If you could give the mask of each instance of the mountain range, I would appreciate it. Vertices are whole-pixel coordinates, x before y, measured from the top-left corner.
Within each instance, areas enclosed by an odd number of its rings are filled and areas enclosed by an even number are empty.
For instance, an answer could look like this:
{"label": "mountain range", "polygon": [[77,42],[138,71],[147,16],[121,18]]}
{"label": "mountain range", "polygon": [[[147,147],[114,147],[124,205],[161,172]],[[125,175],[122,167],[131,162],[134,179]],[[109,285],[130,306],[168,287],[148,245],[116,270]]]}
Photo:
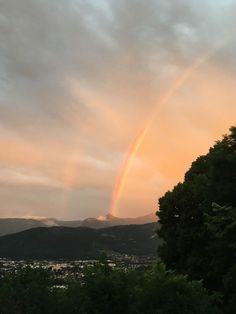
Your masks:
{"label": "mountain range", "polygon": [[17,259],[85,259],[98,258],[102,250],[114,254],[128,254],[140,256],[155,256],[158,244],[160,241],[157,237],[156,233],[157,223],[149,223],[138,225],[123,225],[97,229],[85,227],[64,227],[60,226],[48,227],[39,227],[0,237],[0,257],[6,258]]}
{"label": "mountain range", "polygon": [[135,218],[119,218],[114,216],[110,214],[96,218],[89,218],[82,220],[78,220],[66,221],[60,220],[53,218],[12,218],[4,218],[0,219],[0,236],[19,232],[34,228],[43,227],[70,227],[74,228],[79,227],[86,227],[90,228],[97,229],[116,226],[131,225],[140,225],[155,222],[157,221],[157,217],[153,212],[151,214]]}

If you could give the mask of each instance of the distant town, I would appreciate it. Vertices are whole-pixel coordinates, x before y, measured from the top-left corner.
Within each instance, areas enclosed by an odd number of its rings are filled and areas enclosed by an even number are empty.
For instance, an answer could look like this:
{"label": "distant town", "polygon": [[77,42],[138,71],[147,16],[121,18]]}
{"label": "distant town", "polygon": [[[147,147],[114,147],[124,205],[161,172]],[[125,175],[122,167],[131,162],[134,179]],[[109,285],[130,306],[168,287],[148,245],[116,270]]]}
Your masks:
{"label": "distant town", "polygon": [[[14,272],[25,267],[37,268],[41,268],[51,270],[53,274],[56,278],[61,279],[68,277],[68,276],[76,278],[82,278],[86,267],[93,266],[100,261],[96,260],[45,260],[13,260],[5,258],[0,258],[0,276],[3,277],[7,273]],[[125,270],[146,269],[150,268],[156,258],[148,256],[139,256],[123,254],[109,254],[107,262],[110,267],[114,268],[119,267]]]}

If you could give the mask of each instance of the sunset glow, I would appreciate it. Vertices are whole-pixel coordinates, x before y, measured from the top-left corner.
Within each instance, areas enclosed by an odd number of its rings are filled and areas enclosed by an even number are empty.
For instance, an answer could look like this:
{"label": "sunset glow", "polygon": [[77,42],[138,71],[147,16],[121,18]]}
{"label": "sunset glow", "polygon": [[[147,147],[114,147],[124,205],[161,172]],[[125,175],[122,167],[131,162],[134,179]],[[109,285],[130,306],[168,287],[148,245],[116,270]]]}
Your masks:
{"label": "sunset glow", "polygon": [[158,105],[154,109],[142,130],[137,136],[133,144],[128,152],[127,156],[122,166],[115,185],[112,198],[112,202],[110,212],[113,215],[117,215],[117,204],[124,188],[125,184],[129,171],[130,166],[135,158],[138,151],[144,140],[150,126],[153,122],[156,115],[174,94],[185,82],[194,72],[196,70],[210,57],[212,53],[208,53],[205,57],[198,59],[177,78],[174,82],[170,88],[161,98]]}
{"label": "sunset glow", "polygon": [[82,219],[88,217],[97,217],[108,213],[122,217],[133,217],[157,211],[157,199],[180,181],[193,160],[203,153],[235,123],[236,111],[236,70],[235,59],[236,47],[234,39],[236,4],[232,1],[206,1],[201,5],[196,1],[181,0],[170,5],[165,1],[117,1],[113,0],[89,1],[52,1],[47,5],[40,1],[13,0],[1,2],[0,27],[0,189],[0,217],[56,217],[62,219]]}

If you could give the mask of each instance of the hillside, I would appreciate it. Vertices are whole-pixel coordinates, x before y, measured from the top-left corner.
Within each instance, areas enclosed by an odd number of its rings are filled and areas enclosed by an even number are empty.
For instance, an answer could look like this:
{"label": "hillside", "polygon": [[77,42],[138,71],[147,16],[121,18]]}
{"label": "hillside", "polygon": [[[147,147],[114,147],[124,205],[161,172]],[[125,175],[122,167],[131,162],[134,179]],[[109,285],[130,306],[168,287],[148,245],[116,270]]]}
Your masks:
{"label": "hillside", "polygon": [[118,226],[100,229],[95,229],[83,227],[74,228],[66,227],[35,228],[18,233],[0,237],[0,257],[20,259],[57,259],[61,258],[70,259],[79,258],[83,259],[90,258],[97,258],[101,251],[115,252],[120,253],[139,255],[145,255],[152,256],[156,254],[157,246],[157,237],[155,233],[156,226],[155,222],[150,224],[138,225]]}

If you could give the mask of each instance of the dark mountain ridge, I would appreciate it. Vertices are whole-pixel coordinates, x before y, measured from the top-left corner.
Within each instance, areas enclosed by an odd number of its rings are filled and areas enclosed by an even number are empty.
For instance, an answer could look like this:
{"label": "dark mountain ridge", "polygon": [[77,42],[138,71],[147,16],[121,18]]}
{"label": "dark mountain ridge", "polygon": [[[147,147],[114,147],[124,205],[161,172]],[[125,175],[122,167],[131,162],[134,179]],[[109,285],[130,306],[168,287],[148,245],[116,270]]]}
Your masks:
{"label": "dark mountain ridge", "polygon": [[155,231],[157,227],[157,223],[149,223],[151,224],[137,225],[116,226],[107,228],[95,229],[84,227],[78,227],[74,228],[68,227],[53,227],[47,228],[45,227],[35,228],[17,233],[0,237],[0,257],[4,258],[19,259],[77,259],[98,258],[101,251],[125,254],[155,256],[158,244],[158,240]]}

